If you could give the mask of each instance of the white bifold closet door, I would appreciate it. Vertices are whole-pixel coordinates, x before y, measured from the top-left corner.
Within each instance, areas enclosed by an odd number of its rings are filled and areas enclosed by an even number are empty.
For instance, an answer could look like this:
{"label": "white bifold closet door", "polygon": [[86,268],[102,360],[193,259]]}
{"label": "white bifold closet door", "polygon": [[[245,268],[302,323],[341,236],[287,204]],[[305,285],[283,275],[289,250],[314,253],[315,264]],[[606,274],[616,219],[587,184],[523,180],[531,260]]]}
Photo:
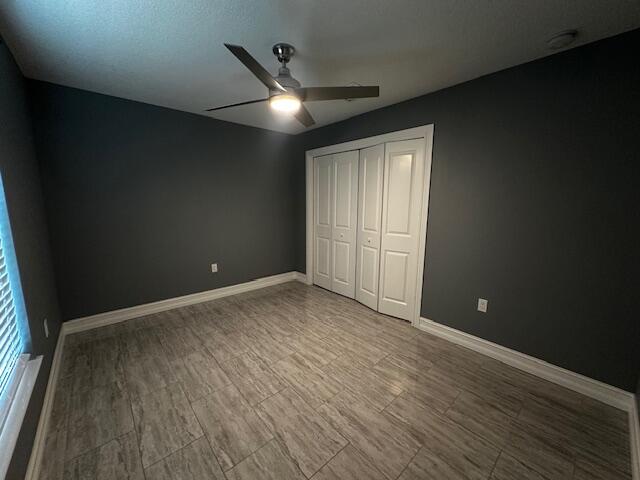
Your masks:
{"label": "white bifold closet door", "polygon": [[384,143],[360,151],[358,194],[358,203],[359,211],[358,215],[356,285],[356,300],[374,310],[378,310],[378,295],[380,250],[383,190],[384,160]]}
{"label": "white bifold closet door", "polygon": [[328,155],[314,158],[314,190],[315,194],[314,203],[314,247],[315,255],[314,262],[313,283],[330,290],[332,277],[332,257],[331,253],[332,233],[332,210],[331,201],[332,197],[333,155]]}
{"label": "white bifold closet door", "polygon": [[418,265],[419,232],[420,228],[424,171],[424,139],[385,143],[385,155],[381,239],[380,270],[378,312],[412,321],[415,314],[416,298],[416,288]]}
{"label": "white bifold closet door", "polygon": [[314,242],[315,251],[313,280],[315,284],[356,300],[379,312],[411,321],[415,317],[417,297],[417,282],[424,173],[424,139],[418,139],[385,143],[364,149],[314,158]]}
{"label": "white bifold closet door", "polygon": [[351,298],[355,298],[355,287],[358,181],[358,150],[314,158],[315,199],[314,218],[315,254],[314,283],[320,286]]}
{"label": "white bifold closet door", "polygon": [[332,230],[332,248],[333,268],[332,285],[331,289],[335,292],[351,298],[355,298],[356,245],[358,209],[357,205],[358,191],[358,151],[351,151],[333,155],[333,180],[332,217],[333,221]]}

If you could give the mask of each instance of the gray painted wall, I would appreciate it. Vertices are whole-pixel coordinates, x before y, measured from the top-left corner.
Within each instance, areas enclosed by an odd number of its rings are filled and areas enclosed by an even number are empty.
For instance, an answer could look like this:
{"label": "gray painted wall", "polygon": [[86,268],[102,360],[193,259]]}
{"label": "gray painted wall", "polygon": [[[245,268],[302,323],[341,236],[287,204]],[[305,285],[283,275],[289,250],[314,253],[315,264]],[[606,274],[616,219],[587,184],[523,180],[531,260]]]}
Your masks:
{"label": "gray painted wall", "polygon": [[[422,315],[429,318],[634,392],[638,389],[638,325],[634,316],[638,309],[638,173],[637,133],[640,129],[640,70],[635,58],[640,50],[640,33],[636,32],[547,58],[294,137],[39,82],[29,81],[37,148],[63,318],[68,319],[223,286],[294,269],[304,271],[304,150],[428,123],[436,124]],[[46,355],[8,476],[21,479],[26,468],[59,327],[59,316],[31,128],[22,77],[4,45],[0,45],[0,157],[35,353]],[[474,311],[478,295],[490,299],[486,316]],[[43,339],[41,320],[48,316],[52,337]],[[221,272],[212,276],[208,265],[219,261]]]}
{"label": "gray painted wall", "polygon": [[[639,282],[639,202],[640,62],[640,31],[633,32],[517,67],[303,134],[297,137],[298,206],[305,204],[303,150],[431,123],[435,124],[431,191],[423,293],[422,316],[633,392],[637,389],[640,358],[638,313],[640,309]],[[299,270],[305,271],[305,209],[298,208],[296,264]],[[477,297],[489,299],[488,314],[476,313]]]}
{"label": "gray painted wall", "polygon": [[[205,117],[50,84],[32,81],[30,85],[39,160],[41,167],[61,310],[65,320],[207,290],[293,270],[295,245],[294,230],[296,223],[293,203],[293,158],[287,135],[210,119]],[[219,262],[220,273],[211,274],[210,263]]]}
{"label": "gray painted wall", "polygon": [[[33,143],[33,134],[29,116],[24,80],[8,49],[0,38],[0,171],[2,175],[16,254],[21,280],[27,314],[31,330],[32,354],[45,355],[7,475],[7,479],[24,478],[44,397],[48,376],[60,326],[60,318],[55,289],[48,237],[42,201],[40,181]],[[50,337],[45,339],[42,322],[45,317],[49,320]]]}
{"label": "gray painted wall", "polygon": [[[639,51],[640,35],[637,31],[514,68],[293,137],[40,82],[31,82],[35,127],[62,311],[66,319],[214,288],[293,269],[304,270],[304,149],[434,122],[435,140],[422,315],[434,320],[631,391],[636,389],[638,374],[630,366],[640,363],[636,346],[639,334],[632,312],[637,311],[638,211],[630,207],[637,202],[638,158],[636,136],[640,126],[640,71],[633,52]],[[485,316],[474,311],[478,296],[489,298],[489,311]],[[216,276],[209,272],[209,262],[218,260],[222,271]]]}

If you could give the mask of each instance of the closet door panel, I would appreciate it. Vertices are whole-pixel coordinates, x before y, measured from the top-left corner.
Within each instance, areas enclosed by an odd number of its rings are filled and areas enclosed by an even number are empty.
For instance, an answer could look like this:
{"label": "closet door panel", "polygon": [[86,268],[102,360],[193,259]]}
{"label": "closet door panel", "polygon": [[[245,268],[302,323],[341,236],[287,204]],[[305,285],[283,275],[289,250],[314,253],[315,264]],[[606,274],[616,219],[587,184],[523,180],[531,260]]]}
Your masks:
{"label": "closet door panel", "polygon": [[338,282],[345,285],[349,283],[350,257],[351,249],[349,243],[337,240],[334,240],[334,247],[333,255],[334,261],[334,281]]}
{"label": "closet door panel", "polygon": [[335,292],[351,298],[355,296],[356,247],[358,208],[357,204],[358,174],[358,151],[351,151],[333,155],[332,200],[332,266],[331,289]]}
{"label": "closet door panel", "polygon": [[423,162],[424,140],[408,140],[410,141],[392,142],[385,144],[385,155],[382,222],[380,276],[379,289],[380,293],[378,310],[383,313],[412,321],[416,299],[416,286],[421,202],[423,185],[424,161]]}
{"label": "closet door panel", "polygon": [[313,283],[327,289],[331,289],[332,269],[332,222],[331,218],[332,210],[332,183],[333,159],[331,155],[314,158],[314,251],[315,255],[314,262]]}
{"label": "closet door panel", "polygon": [[356,275],[356,300],[377,311],[378,307],[378,294],[380,251],[380,233],[382,210],[382,197],[384,166],[384,145],[380,144],[360,151],[358,194],[357,268]]}
{"label": "closet door panel", "polygon": [[411,236],[411,227],[410,223],[411,213],[411,203],[412,177],[414,173],[415,165],[415,156],[409,153],[392,154],[388,158],[388,200],[386,206],[388,214],[385,220],[386,232],[391,235]]}
{"label": "closet door panel", "polygon": [[387,301],[391,301],[405,304],[410,294],[407,290],[407,274],[409,259],[409,255],[404,252],[385,250],[384,265],[385,277],[386,281],[384,285],[384,297]]}

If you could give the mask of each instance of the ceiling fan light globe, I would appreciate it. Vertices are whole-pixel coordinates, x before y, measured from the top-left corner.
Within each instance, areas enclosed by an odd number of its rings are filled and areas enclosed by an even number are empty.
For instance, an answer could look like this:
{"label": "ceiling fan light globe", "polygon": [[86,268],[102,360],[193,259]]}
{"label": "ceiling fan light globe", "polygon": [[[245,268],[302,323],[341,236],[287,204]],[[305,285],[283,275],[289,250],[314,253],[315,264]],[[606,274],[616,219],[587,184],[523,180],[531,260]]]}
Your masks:
{"label": "ceiling fan light globe", "polygon": [[301,103],[300,99],[294,95],[288,94],[279,94],[271,97],[269,101],[270,105],[272,109],[280,112],[291,113],[296,113],[300,109]]}

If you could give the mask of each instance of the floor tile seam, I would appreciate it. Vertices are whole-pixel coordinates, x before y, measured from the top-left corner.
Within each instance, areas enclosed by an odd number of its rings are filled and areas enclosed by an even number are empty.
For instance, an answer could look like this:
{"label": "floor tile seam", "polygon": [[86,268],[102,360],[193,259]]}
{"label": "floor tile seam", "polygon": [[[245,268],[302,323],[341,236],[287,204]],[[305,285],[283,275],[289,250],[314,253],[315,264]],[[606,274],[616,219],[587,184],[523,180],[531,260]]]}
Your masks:
{"label": "floor tile seam", "polygon": [[[319,409],[326,405],[327,405],[338,395],[343,392],[345,391],[343,390],[340,391],[328,399],[327,400],[323,400],[318,406],[314,407],[312,407],[314,411],[315,411],[322,416],[322,412],[319,411]],[[327,422],[328,420],[327,418],[323,416],[323,417]]]}
{"label": "floor tile seam", "polygon": [[378,365],[378,364],[392,355],[396,353],[397,352],[388,352],[384,351],[382,352],[387,354],[372,364],[371,368],[373,371],[374,367]]}
{"label": "floor tile seam", "polygon": [[280,362],[280,361],[290,357],[294,352],[292,354],[286,355],[281,358],[280,358],[273,362],[270,362],[254,350],[252,346],[248,346],[246,350],[231,358],[228,360],[232,360],[249,351],[255,355],[264,363],[265,363],[270,369],[273,364]]}
{"label": "floor tile seam", "polygon": [[[116,381],[114,382],[110,382],[104,385],[99,386],[90,388],[91,389],[83,390],[82,393],[92,392],[91,391],[109,387],[113,385],[117,385],[119,383]],[[125,381],[121,388],[118,388],[119,392],[120,390],[129,402],[131,399],[131,394]],[[67,425],[71,418],[71,413],[69,413],[69,417],[67,419]],[[69,399],[71,400],[73,398],[70,393]]]}
{"label": "floor tile seam", "polygon": [[[487,443],[491,447],[499,452],[500,452],[504,449],[504,445],[498,445],[493,441],[487,438],[483,435],[477,432],[472,430],[466,426],[460,423],[456,420],[448,416],[447,413],[452,409],[448,409],[442,416],[448,421],[452,422],[459,428],[468,433],[471,437],[471,438],[475,437]],[[511,430],[512,425],[510,425],[504,443],[505,445]]]}
{"label": "floor tile seam", "polygon": [[[55,426],[52,424],[48,425],[46,434],[45,439],[52,432],[55,430],[65,430],[68,432],[69,423],[71,411],[71,406],[70,402],[71,398],[71,393],[69,393],[69,397],[67,400],[67,404],[64,410],[63,419],[63,426],[56,429],[52,428]],[[54,397],[52,401],[52,412],[55,405],[56,399],[58,394],[62,393],[60,382],[61,379],[59,378],[56,383],[55,392]],[[65,441],[65,451],[66,449],[66,439]]]}
{"label": "floor tile seam", "polygon": [[[453,423],[458,427],[469,433],[472,437],[476,437],[488,443],[492,447],[499,452],[503,451],[504,446],[497,445],[492,441],[486,438],[478,433],[471,430],[448,416],[447,414],[455,402],[455,399],[448,408],[444,412],[440,412],[426,403],[420,401],[424,406],[424,408],[428,409],[430,413],[440,418],[445,421],[449,421]],[[411,425],[403,420],[398,418],[386,409],[395,402],[395,400],[405,392],[411,393],[409,391],[403,390],[403,392],[397,396],[383,409],[380,412],[392,417],[403,423],[404,423],[411,427]],[[506,436],[507,440],[511,432],[512,425],[511,425]],[[419,443],[426,448],[426,446],[420,442]],[[460,394],[455,398],[457,399]]]}
{"label": "floor tile seam", "polygon": [[[71,462],[87,454],[100,449],[105,446],[111,442],[128,434],[132,432],[136,433],[135,430],[135,423],[131,430],[127,430],[127,431],[113,437],[96,446],[85,451],[67,460],[65,455],[63,458],[63,463],[66,464]],[[66,454],[66,447],[65,452]],[[68,430],[67,433],[68,436]]]}
{"label": "floor tile seam", "polygon": [[[184,393],[181,382],[174,374],[172,370],[171,373],[173,380],[169,382],[162,386],[149,390],[142,394],[137,394],[133,393],[129,387],[129,380],[125,380],[125,386],[127,396],[133,404],[133,399],[139,400],[143,398],[156,393],[164,389],[168,389],[170,387],[177,384]],[[125,374],[126,377],[126,371]]]}
{"label": "floor tile seam", "polygon": [[[323,404],[329,402],[339,394],[342,393],[347,392],[347,393],[357,397],[370,408],[380,414],[384,409],[380,410],[368,400],[362,398],[358,395],[362,394],[364,389],[354,387],[350,385],[347,385],[341,381],[336,379],[332,377],[342,388],[341,390],[330,398],[323,402]],[[321,405],[315,408],[316,411]]]}
{"label": "floor tile seam", "polygon": [[149,360],[155,358],[161,358],[168,361],[166,353],[164,350],[155,353],[151,352],[144,352],[146,353],[132,355],[123,353],[121,356],[120,362],[124,370],[130,362],[137,363],[144,360]]}
{"label": "floor tile seam", "polygon": [[[584,424],[591,430],[596,430],[600,433],[610,436],[623,437],[628,440],[629,436],[628,425],[626,425],[626,428],[621,429],[611,425],[603,424],[599,424],[597,420],[588,419],[583,419],[581,415],[574,416],[571,413],[568,421],[572,423]],[[524,401],[521,406],[521,412],[524,411]],[[550,408],[543,405],[538,405],[544,409]],[[533,402],[537,402],[536,398],[532,398]],[[625,447],[629,447],[629,444],[625,442]]]}
{"label": "floor tile seam", "polygon": [[[183,450],[204,437],[207,437],[203,429],[203,434],[192,440],[187,443],[181,447],[175,450],[168,453],[152,463],[147,466],[141,465],[145,474],[146,479],[146,470],[162,462],[171,456]],[[142,459],[142,455],[140,451],[140,458]],[[216,460],[217,462],[217,457]]]}
{"label": "floor tile seam", "polygon": [[[221,467],[221,470],[226,478],[226,473],[230,471],[246,460],[259,450],[268,444],[276,439],[274,433],[269,429],[271,434],[271,438],[266,441],[246,455],[239,460],[226,470]],[[214,450],[208,435],[206,432],[205,435],[209,443],[214,454],[217,457]]]}
{"label": "floor tile seam", "polygon": [[142,469],[143,476],[146,480],[147,477],[144,466],[142,462],[142,453],[140,441],[138,437],[137,427],[136,423],[136,418],[133,412],[133,401],[130,395],[128,395],[127,398],[132,421],[133,425],[133,430],[135,437],[136,447],[138,451],[140,466]]}
{"label": "floor tile seam", "polygon": [[503,447],[499,450],[498,454],[495,459],[492,467],[487,477],[487,479],[491,479],[491,478],[496,467],[499,459],[501,456],[503,451]]}
{"label": "floor tile seam", "polygon": [[[304,356],[303,349],[294,347],[292,344],[288,343],[286,343],[285,346],[294,352],[300,355]],[[323,368],[321,367],[317,367],[321,369]]]}
{"label": "floor tile seam", "polygon": [[[71,400],[89,392],[96,389],[108,387],[113,384],[118,384],[117,378],[116,380],[105,383],[97,384],[93,384],[93,383],[89,386],[75,388],[72,386],[69,393],[69,399]],[[124,367],[120,373],[121,373],[123,377],[123,381],[125,381],[124,376]],[[90,375],[93,376],[93,374]]]}
{"label": "floor tile seam", "polygon": [[[280,376],[285,384],[286,384],[286,387],[282,389],[278,392],[274,394],[269,397],[270,398],[278,393],[279,393],[288,388],[292,389],[296,394],[302,398],[303,394],[297,389],[293,383],[286,378],[282,376]],[[325,403],[325,401],[322,401],[319,406],[314,408],[314,407],[307,402],[307,403],[313,410],[317,410],[321,405]],[[262,401],[258,403],[262,403]]]}
{"label": "floor tile seam", "polygon": [[425,445],[420,444],[420,446],[409,461],[395,478],[395,480],[398,480],[403,474],[409,466],[414,460],[420,452],[424,446]]}
{"label": "floor tile seam", "polygon": [[[266,401],[281,393],[288,388],[291,388],[299,397],[299,393],[295,390],[294,391],[293,386],[292,386],[287,383],[287,384],[282,387],[284,388],[282,388],[276,392],[271,394],[267,397],[261,400],[254,405],[251,405],[247,399],[243,396],[248,405],[252,407],[255,411],[256,407],[257,407]],[[242,395],[242,392],[239,393]],[[257,410],[256,413],[257,415]]]}
{"label": "floor tile seam", "polygon": [[[202,426],[200,420],[196,414],[192,404],[190,402],[190,407],[207,440],[214,455],[221,469],[224,473],[230,470],[250,456],[265,445],[271,441],[274,437],[275,432],[262,419],[258,414],[254,406],[251,405],[236,385],[232,383],[232,386],[235,388],[254,414],[259,420],[265,426],[272,436],[272,438],[268,440],[250,453],[244,457],[231,467],[226,470],[223,469],[212,445],[206,430]],[[195,402],[201,401],[212,394],[209,394]],[[268,397],[269,398],[281,392],[281,390]]]}
{"label": "floor tile seam", "polygon": [[628,458],[628,471],[619,470],[618,466],[611,463],[599,463],[596,461],[590,459],[584,453],[582,457],[579,452],[576,456],[575,454],[574,471],[578,468],[578,461],[583,460],[589,461],[604,469],[621,475],[625,478],[631,480],[633,472],[632,473],[631,457]]}
{"label": "floor tile seam", "polygon": [[442,413],[443,416],[447,416],[447,418],[449,418],[447,415],[449,412],[453,407],[453,406],[460,397],[465,390],[462,388],[458,388],[458,392],[456,396]]}
{"label": "floor tile seam", "polygon": [[399,395],[394,398],[394,400],[384,407],[380,412],[381,413],[385,413],[388,415],[394,416],[387,410],[403,393],[408,392],[408,391],[403,389]]}
{"label": "floor tile seam", "polygon": [[[116,436],[101,444],[91,449],[85,451],[69,459],[66,458],[66,454],[68,449],[69,437],[69,424],[71,417],[71,411],[75,409],[71,409],[71,402],[75,395],[72,388],[72,390],[69,394],[67,408],[65,409],[64,420],[64,426],[56,430],[64,429],[66,432],[62,458],[63,465],[76,459],[94,450],[98,449],[117,438],[123,435],[130,433],[130,431],[135,430],[135,424],[133,420],[133,414],[131,418],[132,418],[133,429]],[[62,378],[59,378],[56,384],[56,394],[61,392],[60,385]],[[53,425],[50,425],[45,438],[49,436],[53,430]],[[109,385],[109,384],[103,386],[93,387],[87,390],[91,390],[99,388],[103,388]],[[129,395],[127,390],[127,401],[129,401]],[[116,383],[115,381],[110,383]],[[54,403],[55,401],[55,395],[54,397]]]}
{"label": "floor tile seam", "polygon": [[[204,436],[215,458],[217,463],[224,476],[224,471],[221,466],[220,461],[211,444],[211,442],[207,435],[207,431],[203,427],[202,423],[198,417],[193,407],[192,401],[191,403],[182,388],[184,396],[187,397],[187,402],[191,411],[203,434],[199,437],[191,442],[187,445],[184,446],[180,449],[176,451],[178,451],[193,443]],[[203,397],[197,401],[200,401],[206,397]]]}
{"label": "floor tile seam", "polygon": [[240,351],[235,352],[235,354],[230,357],[224,362],[223,362],[217,358],[213,351],[209,346],[204,346],[207,351],[214,359],[220,363],[225,363],[238,357],[250,350],[254,353],[255,353],[250,347],[246,346],[246,349],[244,349]]}
{"label": "floor tile seam", "polygon": [[[321,401],[319,405],[315,407],[307,403],[314,411],[318,411],[319,408],[328,403],[337,396],[342,393],[346,391],[353,394],[353,391],[348,389],[342,382],[335,379],[336,378],[330,377],[342,388],[338,392],[331,396],[331,397]],[[297,389],[286,379],[284,379],[288,384],[296,393],[296,394],[300,395]],[[324,369],[320,369],[324,372],[322,373],[328,374]]]}
{"label": "floor tile seam", "polygon": [[[546,478],[545,474],[535,465],[533,465],[527,460],[522,458],[515,452],[510,452],[506,450],[509,444],[509,440],[513,433],[517,431],[517,427],[514,422],[511,426],[505,442],[505,444],[501,451],[500,456],[503,453],[512,457],[517,461],[525,464],[531,469],[542,477]],[[572,474],[570,478],[573,478],[577,461],[574,454],[570,452],[570,458],[569,462],[572,467]],[[545,443],[545,446],[550,450],[555,451],[555,448],[552,447]],[[566,455],[561,453],[561,455],[565,460]]]}
{"label": "floor tile seam", "polygon": [[[68,439],[68,430],[69,414],[65,412],[65,417],[63,421],[64,425],[56,429],[53,428],[53,425],[49,425],[44,439],[44,443],[46,446],[47,441],[52,433],[55,431],[58,432],[64,431],[64,446],[62,449],[61,461],[62,460],[63,469],[64,471],[64,466],[67,461],[65,460],[66,456],[67,447]],[[43,471],[39,473],[38,479],[42,478]],[[43,454],[43,458],[49,452],[45,450]]]}
{"label": "floor tile seam", "polygon": [[345,438],[341,433],[334,429],[340,436],[342,438],[346,441],[346,444],[342,447],[333,455],[318,468],[316,470],[313,474],[309,476],[304,473],[300,467],[298,467],[302,473],[307,479],[311,479],[321,470],[327,465],[344,450],[350,445],[351,445],[350,441]]}

